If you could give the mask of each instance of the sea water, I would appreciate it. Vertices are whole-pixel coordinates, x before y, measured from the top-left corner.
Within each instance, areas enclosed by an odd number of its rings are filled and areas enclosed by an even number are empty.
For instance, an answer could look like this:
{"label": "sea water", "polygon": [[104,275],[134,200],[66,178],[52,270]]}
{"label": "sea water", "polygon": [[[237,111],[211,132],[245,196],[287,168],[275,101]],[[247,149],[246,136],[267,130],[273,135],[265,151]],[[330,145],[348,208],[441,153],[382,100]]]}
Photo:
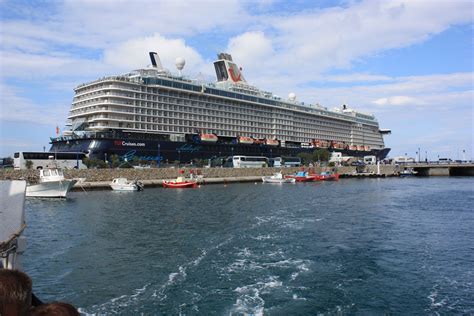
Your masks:
{"label": "sea water", "polygon": [[177,189],[147,188],[142,192],[73,192],[67,200],[29,199],[26,204],[28,245],[24,261],[24,270],[32,277],[35,294],[44,301],[67,301],[80,308],[81,312],[89,314],[157,315],[164,314],[240,315],[427,314],[474,314],[474,179],[458,177],[431,177],[433,178],[342,179],[338,182],[327,182],[288,184],[257,184],[207,185],[194,189]]}

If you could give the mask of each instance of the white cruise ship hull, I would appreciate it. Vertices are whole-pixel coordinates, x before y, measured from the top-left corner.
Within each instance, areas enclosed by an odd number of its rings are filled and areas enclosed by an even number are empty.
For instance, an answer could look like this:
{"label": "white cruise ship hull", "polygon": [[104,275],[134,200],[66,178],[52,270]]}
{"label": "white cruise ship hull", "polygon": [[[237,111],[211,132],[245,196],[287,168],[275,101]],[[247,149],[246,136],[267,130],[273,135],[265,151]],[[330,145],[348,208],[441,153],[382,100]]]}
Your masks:
{"label": "white cruise ship hull", "polygon": [[56,198],[66,198],[68,191],[73,187],[77,180],[64,180],[60,181],[43,182],[38,184],[32,185],[27,186],[26,191],[26,197],[33,197]]}

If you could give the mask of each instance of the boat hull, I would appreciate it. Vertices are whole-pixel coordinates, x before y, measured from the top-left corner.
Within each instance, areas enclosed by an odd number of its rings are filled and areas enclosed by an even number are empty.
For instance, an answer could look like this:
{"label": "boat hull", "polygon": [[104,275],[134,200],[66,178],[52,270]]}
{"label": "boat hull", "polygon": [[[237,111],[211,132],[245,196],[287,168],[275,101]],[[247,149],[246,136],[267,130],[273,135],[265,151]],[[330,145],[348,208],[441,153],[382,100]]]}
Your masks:
{"label": "boat hull", "polygon": [[163,181],[163,187],[166,188],[196,188],[197,186],[197,182],[193,181],[178,182],[172,181]]}
{"label": "boat hull", "polygon": [[291,175],[284,177],[286,178],[293,179],[297,182],[309,182],[317,180],[317,177],[315,176],[298,176]]}
{"label": "boat hull", "polygon": [[[202,142],[198,137],[193,137],[189,136],[187,141],[181,141],[159,140],[159,136],[154,137],[149,135],[135,136],[131,136],[121,135],[124,137],[100,137],[78,138],[71,141],[68,139],[56,139],[52,140],[52,146],[49,152],[84,152],[88,154],[90,158],[104,160],[116,155],[122,160],[132,161],[133,159],[137,159],[146,161],[167,162],[179,161],[184,162],[188,162],[194,159],[208,159],[238,155],[251,156],[264,156],[269,158],[278,157],[295,157],[300,153],[311,153],[318,148],[295,147],[273,146],[262,144],[243,144],[231,141],[225,142],[219,141],[215,143]],[[332,151],[342,152],[345,156],[353,156],[362,157],[368,155],[376,155],[378,160],[385,158],[390,150],[388,147],[383,149],[373,149],[369,151],[355,151],[343,149],[328,149]]]}
{"label": "boat hull", "polygon": [[54,198],[66,198],[69,191],[74,185],[78,181],[74,180],[64,180],[60,181],[43,182],[38,184],[32,185],[27,186],[26,191],[26,197],[31,197]]}
{"label": "boat hull", "polygon": [[139,187],[135,185],[111,185],[112,190],[117,191],[139,191]]}
{"label": "boat hull", "polygon": [[322,181],[338,181],[339,179],[339,174],[316,174],[318,175],[313,175],[315,176],[315,180]]}
{"label": "boat hull", "polygon": [[293,178],[289,178],[277,179],[269,177],[262,177],[262,181],[265,183],[281,184],[284,183],[294,183],[297,181]]}

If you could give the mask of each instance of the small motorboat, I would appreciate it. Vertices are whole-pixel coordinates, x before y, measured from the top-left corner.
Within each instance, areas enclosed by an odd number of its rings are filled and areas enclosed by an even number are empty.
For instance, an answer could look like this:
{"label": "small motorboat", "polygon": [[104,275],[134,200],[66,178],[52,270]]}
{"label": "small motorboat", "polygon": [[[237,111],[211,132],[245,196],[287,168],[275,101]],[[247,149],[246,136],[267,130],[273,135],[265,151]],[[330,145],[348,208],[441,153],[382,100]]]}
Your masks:
{"label": "small motorboat", "polygon": [[274,175],[270,176],[264,176],[262,177],[262,181],[265,183],[295,183],[297,179],[293,178],[287,178],[283,177],[282,173],[278,172],[280,173],[275,173]]}
{"label": "small motorboat", "polygon": [[400,175],[398,176],[403,177],[410,177],[415,176],[418,172],[416,171],[412,168],[406,168],[398,174]]}
{"label": "small motorboat", "polygon": [[114,191],[139,191],[143,190],[144,186],[143,183],[137,180],[129,181],[125,178],[114,178],[110,185],[111,187]]}
{"label": "small motorboat", "polygon": [[300,171],[293,175],[286,175],[285,178],[295,179],[296,182],[304,182],[315,181],[317,177],[317,175],[309,175],[308,172],[304,171]]}
{"label": "small motorboat", "polygon": [[320,174],[316,174],[316,180],[325,181],[338,181],[339,179],[339,174],[337,173],[327,172],[323,172]]}
{"label": "small motorboat", "polygon": [[197,187],[197,180],[186,179],[186,178],[180,176],[173,180],[169,180],[171,181],[164,180],[163,183],[163,187],[166,188],[193,188]]}
{"label": "small motorboat", "polygon": [[67,194],[77,181],[75,180],[65,179],[62,169],[55,168],[51,168],[43,169],[39,170],[40,176],[38,184],[28,185],[26,189],[26,197],[58,198],[66,198]]}

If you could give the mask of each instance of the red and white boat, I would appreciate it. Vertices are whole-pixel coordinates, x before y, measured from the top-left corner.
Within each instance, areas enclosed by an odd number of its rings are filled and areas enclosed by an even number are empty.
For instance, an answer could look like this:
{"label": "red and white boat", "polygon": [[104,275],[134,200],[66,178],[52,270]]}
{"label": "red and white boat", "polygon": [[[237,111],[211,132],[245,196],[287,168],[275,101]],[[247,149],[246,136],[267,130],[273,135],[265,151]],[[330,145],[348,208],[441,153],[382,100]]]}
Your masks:
{"label": "red and white boat", "polygon": [[323,181],[338,181],[339,179],[339,174],[337,173],[327,172],[323,172],[320,174],[310,174],[310,176],[314,176],[317,178],[314,180]]}
{"label": "red and white boat", "polygon": [[212,143],[213,143],[217,142],[218,138],[215,134],[200,134],[200,138],[201,142]]}
{"label": "red and white boat", "polygon": [[163,187],[166,188],[196,188],[197,186],[197,180],[194,180],[186,179],[183,177],[177,177],[177,179],[168,181],[166,180],[163,181]]}
{"label": "red and white boat", "polygon": [[286,175],[285,178],[290,178],[295,179],[296,182],[305,182],[314,181],[317,179],[317,175],[309,175],[308,172],[304,171],[300,171],[293,175]]}

